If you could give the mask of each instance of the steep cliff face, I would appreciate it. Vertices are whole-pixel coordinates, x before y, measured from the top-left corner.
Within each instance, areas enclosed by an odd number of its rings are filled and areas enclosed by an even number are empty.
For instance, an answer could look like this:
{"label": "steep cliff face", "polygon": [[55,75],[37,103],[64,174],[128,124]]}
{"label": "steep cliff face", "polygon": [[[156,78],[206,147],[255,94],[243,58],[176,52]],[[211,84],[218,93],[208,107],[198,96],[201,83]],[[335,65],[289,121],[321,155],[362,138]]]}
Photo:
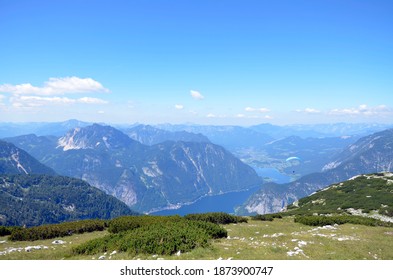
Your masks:
{"label": "steep cliff face", "polygon": [[393,130],[390,129],[361,138],[355,143],[349,146],[335,159],[324,167],[323,172],[310,174],[303,177],[296,181],[286,184],[281,185],[275,184],[264,185],[259,191],[249,198],[247,202],[241,207],[239,211],[254,212],[262,214],[267,213],[278,212],[285,206],[300,198],[307,196],[320,189],[334,183],[346,180],[356,175],[380,172],[386,172],[393,171]]}
{"label": "steep cliff face", "polygon": [[[31,153],[38,153],[39,150],[46,149],[46,156],[41,155],[41,159],[60,174],[83,179],[93,185],[118,198],[138,211],[150,212],[154,210],[177,207],[185,203],[190,203],[203,196],[247,189],[255,186],[261,182],[254,170],[243,163],[222,147],[204,141],[198,142],[167,141],[159,144],[149,146],[139,143],[113,127],[94,124],[94,125],[82,128],[76,128],[56,140],[56,145],[41,146],[37,140]],[[13,142],[18,142],[16,137]]]}

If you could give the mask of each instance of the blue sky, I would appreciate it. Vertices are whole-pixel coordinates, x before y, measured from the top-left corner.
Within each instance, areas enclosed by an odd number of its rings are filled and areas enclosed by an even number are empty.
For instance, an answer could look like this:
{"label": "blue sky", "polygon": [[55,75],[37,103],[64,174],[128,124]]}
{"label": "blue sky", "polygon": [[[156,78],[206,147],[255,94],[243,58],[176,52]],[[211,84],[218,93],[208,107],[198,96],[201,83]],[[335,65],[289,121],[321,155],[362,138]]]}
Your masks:
{"label": "blue sky", "polygon": [[238,1],[169,1],[128,1],[112,0],[108,1],[60,0],[56,1],[0,0],[0,121],[60,121],[73,118],[89,121],[120,123],[184,123],[249,125],[268,122],[276,124],[352,122],[393,122],[393,1],[367,0],[316,1],[312,0]]}

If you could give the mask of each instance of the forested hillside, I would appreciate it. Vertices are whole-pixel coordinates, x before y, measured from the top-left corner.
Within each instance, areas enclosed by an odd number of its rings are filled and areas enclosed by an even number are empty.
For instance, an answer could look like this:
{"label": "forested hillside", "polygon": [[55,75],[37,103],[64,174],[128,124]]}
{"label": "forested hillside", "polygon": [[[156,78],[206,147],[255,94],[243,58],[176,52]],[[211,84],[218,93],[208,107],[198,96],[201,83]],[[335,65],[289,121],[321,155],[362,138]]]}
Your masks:
{"label": "forested hillside", "polygon": [[29,226],[58,223],[68,221],[97,218],[102,219],[108,219],[123,215],[133,215],[136,213],[131,211],[128,206],[111,196],[81,180],[62,176],[36,175],[0,175],[0,225],[8,225]]}

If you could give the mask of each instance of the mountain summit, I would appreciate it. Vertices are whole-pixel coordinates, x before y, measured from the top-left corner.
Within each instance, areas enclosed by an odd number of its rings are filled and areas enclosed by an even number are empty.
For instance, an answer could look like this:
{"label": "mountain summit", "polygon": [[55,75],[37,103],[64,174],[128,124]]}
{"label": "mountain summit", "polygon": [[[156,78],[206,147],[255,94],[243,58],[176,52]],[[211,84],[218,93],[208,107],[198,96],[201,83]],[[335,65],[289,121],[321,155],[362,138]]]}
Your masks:
{"label": "mountain summit", "polygon": [[93,124],[93,125],[82,128],[78,127],[70,130],[66,135],[58,139],[58,148],[62,148],[64,150],[62,151],[83,149],[104,150],[108,151],[108,150],[138,145],[138,143],[130,138],[126,135],[120,131],[114,128],[109,126],[105,126],[97,124]]}

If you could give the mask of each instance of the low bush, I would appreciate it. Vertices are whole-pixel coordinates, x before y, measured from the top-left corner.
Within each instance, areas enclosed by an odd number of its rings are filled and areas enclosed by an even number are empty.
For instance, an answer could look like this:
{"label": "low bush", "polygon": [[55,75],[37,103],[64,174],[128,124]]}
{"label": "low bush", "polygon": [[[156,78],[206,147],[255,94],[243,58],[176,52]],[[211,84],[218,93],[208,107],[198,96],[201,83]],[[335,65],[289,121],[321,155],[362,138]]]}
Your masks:
{"label": "low bush", "polygon": [[214,238],[227,237],[226,230],[215,224],[198,221],[189,221],[182,219],[169,221],[163,223],[155,223],[148,225],[141,226],[132,230],[124,231],[101,238],[89,241],[74,248],[73,251],[76,254],[92,254],[114,250],[121,252],[127,252],[134,255],[139,254],[149,254],[170,255],[179,251],[183,252],[187,252],[199,247],[205,247],[209,245],[209,239]]}
{"label": "low bush", "polygon": [[337,215],[333,216],[296,216],[294,220],[295,222],[300,223],[311,226],[321,226],[339,224],[351,223],[352,224],[358,224],[370,226],[378,226],[393,227],[393,223],[385,222],[375,219],[367,217],[356,216],[344,215]]}
{"label": "low bush", "polygon": [[4,236],[9,235],[15,230],[19,229],[21,227],[13,226],[0,226],[0,236]]}
{"label": "low bush", "polygon": [[209,222],[217,224],[222,224],[239,223],[243,223],[243,222],[247,223],[247,218],[231,215],[227,213],[221,212],[208,212],[210,213],[190,214],[186,215],[183,217],[189,220],[202,221]]}
{"label": "low bush", "polygon": [[107,225],[107,222],[103,220],[80,220],[82,221],[67,222],[59,224],[45,225],[28,228],[19,228],[12,231],[9,239],[12,241],[28,241],[41,240],[67,236],[74,234],[78,234],[86,232],[101,231],[105,229]]}
{"label": "low bush", "polygon": [[225,238],[227,237],[227,230],[220,226],[220,225],[209,222],[201,221],[190,221],[190,225],[191,224],[195,226],[204,230],[210,237],[214,239]]}
{"label": "low bush", "polygon": [[280,218],[284,217],[279,213],[275,213],[273,214],[260,214],[253,216],[252,217],[253,220],[268,221],[273,221],[275,217],[276,218],[282,219]]}
{"label": "low bush", "polygon": [[182,219],[180,216],[176,215],[177,216],[124,216],[112,219],[109,223],[108,230],[111,233],[118,233],[124,231],[132,230],[140,227],[160,223],[164,223],[172,221],[178,221]]}

